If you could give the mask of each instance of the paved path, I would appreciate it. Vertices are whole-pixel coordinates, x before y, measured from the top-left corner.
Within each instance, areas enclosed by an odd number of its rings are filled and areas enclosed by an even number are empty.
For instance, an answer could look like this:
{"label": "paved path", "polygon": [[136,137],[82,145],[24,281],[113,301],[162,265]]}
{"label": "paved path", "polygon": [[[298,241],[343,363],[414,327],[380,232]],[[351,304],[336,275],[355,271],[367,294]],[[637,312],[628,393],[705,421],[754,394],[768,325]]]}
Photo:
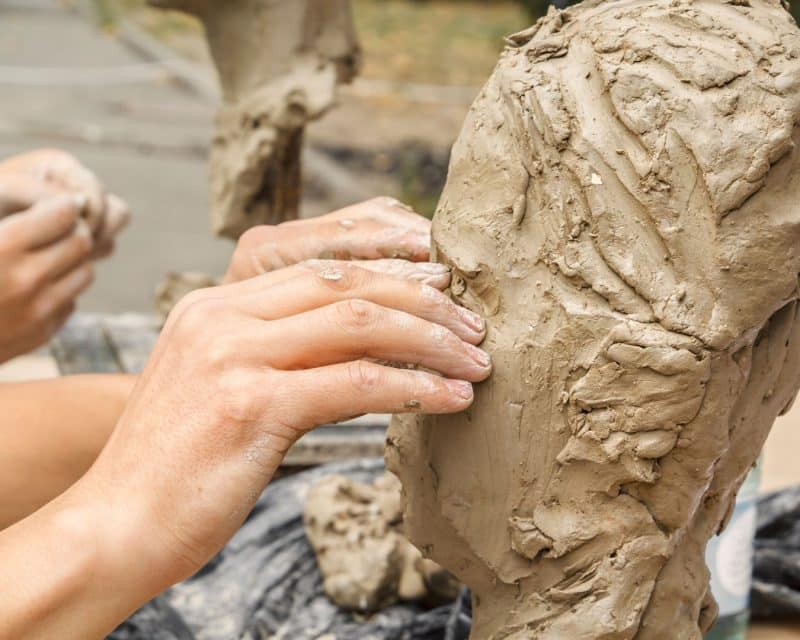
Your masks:
{"label": "paved path", "polygon": [[207,186],[206,145],[211,132],[212,106],[179,86],[162,67],[146,63],[138,54],[54,0],[0,1],[0,156],[43,146],[59,146],[74,153],[101,176],[111,189],[130,201],[136,219],[123,238],[114,257],[99,267],[97,283],[81,302],[82,309],[97,311],[151,311],[152,292],[166,271],[197,270],[221,274],[229,257],[230,243],[212,238],[207,219]]}

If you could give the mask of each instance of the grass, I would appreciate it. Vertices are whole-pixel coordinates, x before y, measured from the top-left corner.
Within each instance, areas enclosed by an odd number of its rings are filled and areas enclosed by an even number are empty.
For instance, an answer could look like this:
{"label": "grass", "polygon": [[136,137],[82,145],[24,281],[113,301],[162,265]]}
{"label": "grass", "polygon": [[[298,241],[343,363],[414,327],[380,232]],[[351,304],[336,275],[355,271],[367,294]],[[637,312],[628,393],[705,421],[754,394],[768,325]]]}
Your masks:
{"label": "grass", "polygon": [[[476,86],[483,83],[496,62],[505,35],[529,26],[531,19],[519,3],[512,0],[494,0],[490,2],[475,0],[353,0],[354,17],[364,52],[363,77],[395,82]],[[203,51],[200,41],[201,30],[197,22],[183,14],[161,11],[147,7],[144,0],[92,0],[99,21],[112,30],[115,17],[125,14],[153,34],[186,55],[200,57]]]}
{"label": "grass", "polygon": [[363,77],[415,83],[476,86],[483,83],[496,62],[503,43],[503,36],[526,27],[530,24],[530,19],[517,2],[455,2],[449,1],[411,2],[404,0],[355,0],[353,4],[356,24],[364,51]]}

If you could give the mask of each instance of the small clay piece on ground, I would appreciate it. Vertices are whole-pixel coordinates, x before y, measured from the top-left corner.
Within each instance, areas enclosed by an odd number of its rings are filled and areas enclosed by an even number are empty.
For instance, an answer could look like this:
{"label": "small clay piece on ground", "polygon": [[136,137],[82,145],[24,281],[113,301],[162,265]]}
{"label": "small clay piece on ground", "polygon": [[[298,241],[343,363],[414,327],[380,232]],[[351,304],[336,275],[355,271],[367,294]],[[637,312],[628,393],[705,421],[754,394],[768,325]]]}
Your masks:
{"label": "small clay piece on ground", "polygon": [[401,486],[396,477],[387,473],[371,484],[355,481],[339,475],[327,476],[318,481],[309,492],[305,508],[304,519],[307,536],[316,554],[326,592],[333,602],[344,609],[365,612],[378,611],[399,601],[424,601],[432,606],[452,601],[457,596],[459,585],[455,580],[432,561],[423,559],[421,554],[402,534]]}

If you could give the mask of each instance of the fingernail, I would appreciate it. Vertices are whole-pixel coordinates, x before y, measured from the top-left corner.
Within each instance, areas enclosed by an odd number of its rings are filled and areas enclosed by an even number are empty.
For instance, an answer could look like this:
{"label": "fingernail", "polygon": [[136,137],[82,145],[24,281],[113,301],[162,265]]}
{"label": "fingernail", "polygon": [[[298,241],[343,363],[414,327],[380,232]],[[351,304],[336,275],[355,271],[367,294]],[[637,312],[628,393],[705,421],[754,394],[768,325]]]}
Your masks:
{"label": "fingernail", "polygon": [[88,203],[88,199],[86,195],[82,194],[73,194],[73,200],[75,205],[79,210],[83,211]]}
{"label": "fingernail", "polygon": [[472,358],[477,364],[484,368],[488,368],[491,364],[491,359],[488,353],[479,348],[467,344],[466,347]]}
{"label": "fingernail", "polygon": [[421,271],[428,274],[437,275],[441,275],[447,273],[449,273],[450,269],[448,266],[442,264],[436,263],[417,263],[417,268]]}
{"label": "fingernail", "polygon": [[449,389],[458,397],[467,400],[471,400],[473,397],[473,388],[471,383],[465,381],[455,380],[448,380],[446,382]]}
{"label": "fingernail", "polygon": [[462,319],[469,327],[478,332],[484,331],[485,327],[485,322],[479,315],[463,307],[458,307],[459,314]]}

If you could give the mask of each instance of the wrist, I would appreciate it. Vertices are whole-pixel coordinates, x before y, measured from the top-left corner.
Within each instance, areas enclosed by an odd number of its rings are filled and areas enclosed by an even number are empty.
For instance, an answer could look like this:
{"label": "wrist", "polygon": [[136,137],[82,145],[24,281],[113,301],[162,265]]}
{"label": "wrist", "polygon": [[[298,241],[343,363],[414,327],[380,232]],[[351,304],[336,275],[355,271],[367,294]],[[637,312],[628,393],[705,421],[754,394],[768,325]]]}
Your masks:
{"label": "wrist", "polygon": [[172,585],[163,562],[164,555],[156,545],[152,517],[142,495],[129,496],[120,491],[111,490],[91,469],[81,480],[53,503],[54,513],[52,517],[54,532],[62,531],[73,547],[83,546],[73,570],[75,576],[81,580],[92,597],[102,601],[120,622],[145,603]]}

